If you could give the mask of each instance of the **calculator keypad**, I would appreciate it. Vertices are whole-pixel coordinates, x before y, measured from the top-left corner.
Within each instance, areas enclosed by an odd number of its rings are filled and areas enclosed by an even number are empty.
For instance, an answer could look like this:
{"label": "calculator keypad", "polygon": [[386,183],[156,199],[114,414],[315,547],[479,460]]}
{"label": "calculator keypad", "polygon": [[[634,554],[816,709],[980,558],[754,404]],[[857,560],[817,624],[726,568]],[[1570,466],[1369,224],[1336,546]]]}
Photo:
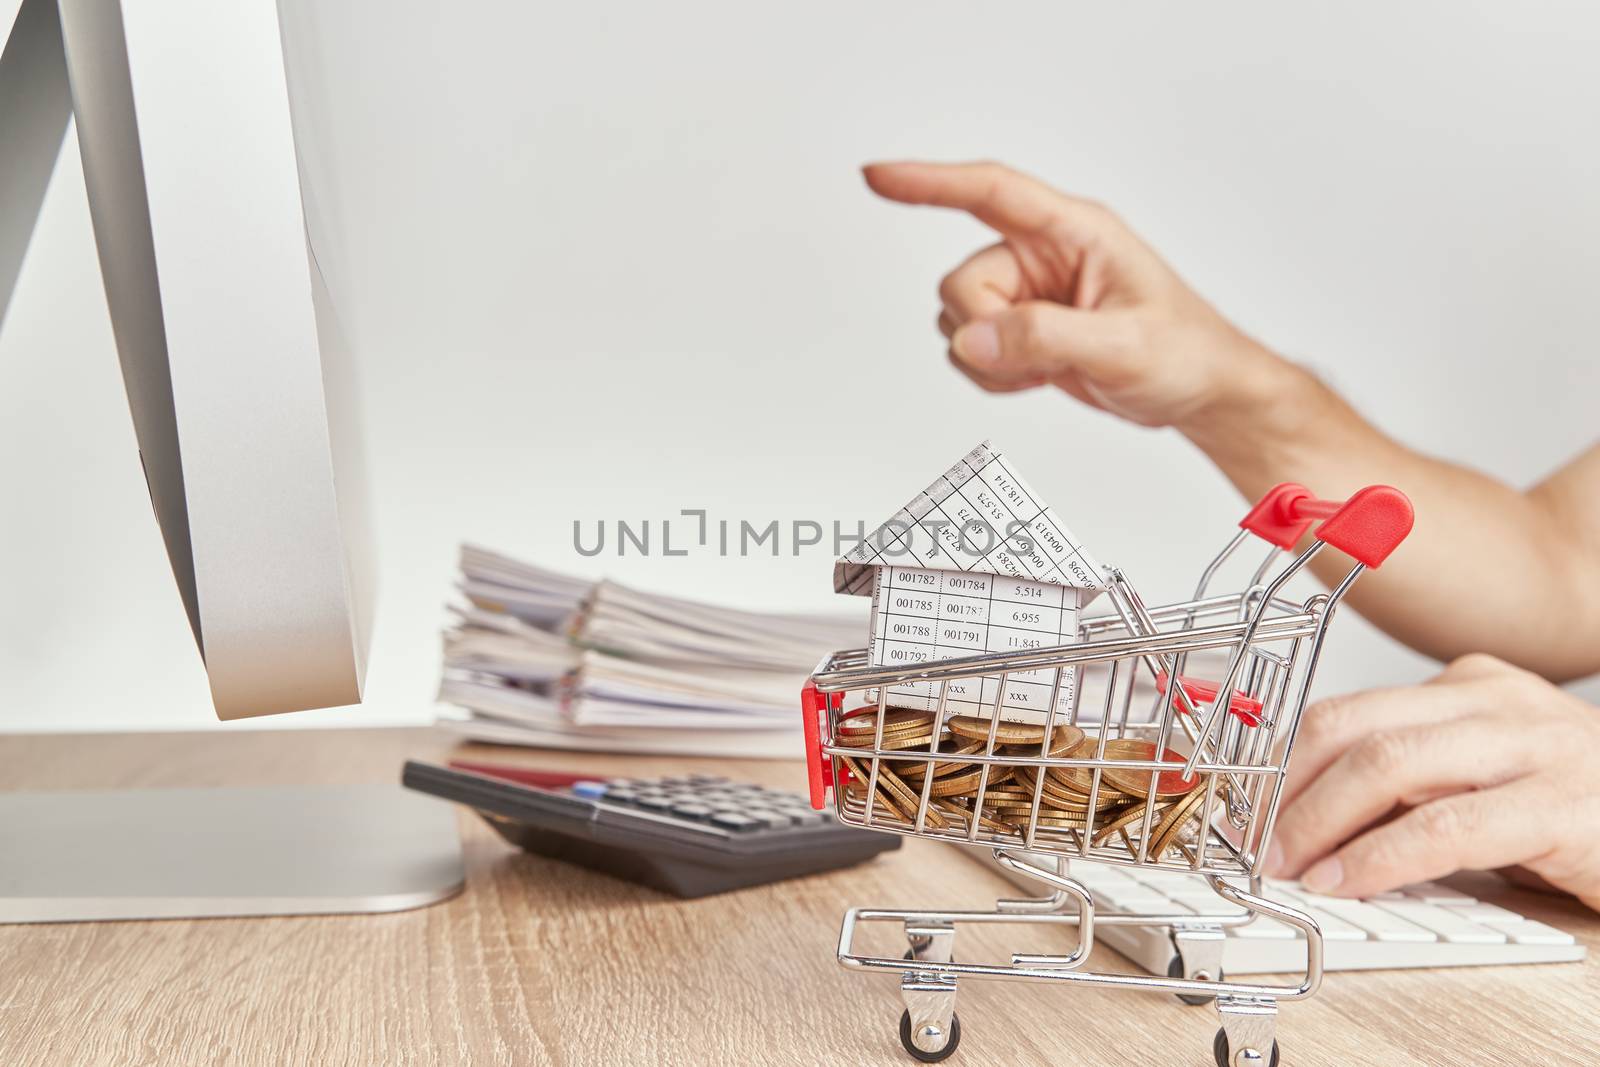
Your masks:
{"label": "calculator keypad", "polygon": [[831,825],[832,815],[812,809],[806,798],[797,793],[705,775],[648,779],[619,778],[604,782],[584,781],[571,787],[574,794],[609,806],[613,805],[666,816],[691,828],[743,835],[765,831],[788,831]]}

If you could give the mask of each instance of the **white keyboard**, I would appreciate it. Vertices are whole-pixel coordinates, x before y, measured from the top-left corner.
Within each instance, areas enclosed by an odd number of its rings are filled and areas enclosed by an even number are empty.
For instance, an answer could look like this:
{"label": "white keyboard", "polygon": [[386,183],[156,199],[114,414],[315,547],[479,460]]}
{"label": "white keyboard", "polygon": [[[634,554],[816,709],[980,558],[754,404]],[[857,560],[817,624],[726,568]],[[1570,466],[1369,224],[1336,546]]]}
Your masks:
{"label": "white keyboard", "polygon": [[[1319,924],[1324,936],[1326,970],[1352,970],[1576,961],[1586,954],[1572,935],[1440,885],[1426,882],[1362,901],[1309,894],[1296,883],[1268,881],[1263,895],[1308,912]],[[1090,890],[1099,906],[1118,911],[1215,914],[1234,911],[1198,876],[1080,862],[1072,865],[1070,874]],[[1294,972],[1305,968],[1305,941],[1294,928],[1263,917],[1245,926],[1226,928],[1223,968],[1228,975]],[[1097,926],[1095,937],[1152,973],[1166,974],[1175,954],[1170,933],[1160,927]],[[1032,895],[1044,895],[1041,883],[999,866],[985,849],[985,861]],[[1051,859],[1041,856],[1035,862],[1050,870]]]}

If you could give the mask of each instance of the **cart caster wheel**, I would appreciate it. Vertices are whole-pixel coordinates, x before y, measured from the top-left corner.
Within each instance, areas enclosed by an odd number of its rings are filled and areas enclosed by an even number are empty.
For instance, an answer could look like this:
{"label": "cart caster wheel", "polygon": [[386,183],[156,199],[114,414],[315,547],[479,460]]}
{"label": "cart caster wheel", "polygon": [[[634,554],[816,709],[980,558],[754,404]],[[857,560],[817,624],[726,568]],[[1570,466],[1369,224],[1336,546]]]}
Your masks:
{"label": "cart caster wheel", "polygon": [[1269,1056],[1264,1058],[1257,1052],[1247,1063],[1235,1064],[1231,1062],[1229,1044],[1225,1031],[1219,1028],[1214,1039],[1213,1050],[1217,1067],[1279,1067],[1279,1048],[1277,1040],[1273,1041]]}
{"label": "cart caster wheel", "polygon": [[[902,958],[907,961],[920,960],[923,958],[918,955],[917,951],[914,947],[913,949],[909,949],[904,953]],[[954,957],[953,956],[950,962],[955,962]]]}
{"label": "cart caster wheel", "polygon": [[[1215,1000],[1215,996],[1207,994],[1184,994],[1180,993],[1174,995],[1182,1002],[1189,1005],[1199,1005],[1209,1003]],[[1184,978],[1182,958],[1175,955],[1169,964],[1168,977],[1175,978]],[[1218,974],[1207,979],[1221,982],[1224,976],[1219,970]]]}
{"label": "cart caster wheel", "polygon": [[958,1015],[952,1012],[948,1034],[942,1035],[937,1033],[918,1035],[924,1039],[923,1044],[936,1044],[942,1038],[944,1043],[931,1052],[921,1048],[913,1041],[912,1023],[909,1011],[903,1011],[900,1023],[899,1032],[902,1045],[909,1054],[920,1062],[929,1063],[941,1062],[953,1054],[959,1046],[961,1035],[961,1029]]}

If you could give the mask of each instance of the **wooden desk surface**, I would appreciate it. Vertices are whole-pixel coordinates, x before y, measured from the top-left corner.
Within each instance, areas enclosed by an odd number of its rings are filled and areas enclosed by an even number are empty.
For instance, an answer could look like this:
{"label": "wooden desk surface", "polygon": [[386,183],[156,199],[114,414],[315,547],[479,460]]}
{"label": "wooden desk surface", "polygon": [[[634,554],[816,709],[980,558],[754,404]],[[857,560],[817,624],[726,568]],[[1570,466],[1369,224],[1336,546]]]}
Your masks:
{"label": "wooden desk surface", "polygon": [[[463,812],[468,888],[450,902],[411,912],[378,916],[236,919],[0,927],[0,1064],[302,1065],[569,1064],[912,1064],[897,1042],[900,997],[893,977],[847,973],[833,959],[841,912],[849,905],[986,907],[1013,891],[1000,878],[944,846],[916,841],[863,867],[687,903],[586,871],[513,851]],[[1600,1056],[1600,918],[1569,901],[1515,890],[1478,877],[1472,892],[1578,934],[1592,949],[1582,964],[1329,975],[1317,998],[1283,1006],[1278,1031],[1286,1064],[1594,1064]],[[405,756],[441,757],[452,743],[433,731],[307,731],[0,737],[5,789],[393,781]],[[1210,1064],[1215,1009],[1181,1005],[1168,996],[1003,982],[968,982],[958,996],[964,1042],[950,1064]],[[802,773],[790,763],[580,756],[484,749],[476,753],[504,761],[650,775],[701,769],[799,789]],[[1049,951],[1016,927],[960,931],[958,957],[1004,959],[1013,948]],[[1091,963],[1099,969],[1127,969],[1117,954],[1101,947]]]}

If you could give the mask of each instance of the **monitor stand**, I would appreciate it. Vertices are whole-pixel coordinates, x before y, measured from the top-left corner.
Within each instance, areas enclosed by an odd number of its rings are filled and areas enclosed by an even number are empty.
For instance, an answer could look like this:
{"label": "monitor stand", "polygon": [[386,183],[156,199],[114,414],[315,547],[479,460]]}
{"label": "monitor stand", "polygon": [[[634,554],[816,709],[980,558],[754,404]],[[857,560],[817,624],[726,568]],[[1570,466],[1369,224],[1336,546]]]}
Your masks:
{"label": "monitor stand", "polygon": [[447,899],[462,889],[464,874],[456,811],[453,806],[390,784],[25,792],[0,792],[0,923],[20,923],[401,911]]}

